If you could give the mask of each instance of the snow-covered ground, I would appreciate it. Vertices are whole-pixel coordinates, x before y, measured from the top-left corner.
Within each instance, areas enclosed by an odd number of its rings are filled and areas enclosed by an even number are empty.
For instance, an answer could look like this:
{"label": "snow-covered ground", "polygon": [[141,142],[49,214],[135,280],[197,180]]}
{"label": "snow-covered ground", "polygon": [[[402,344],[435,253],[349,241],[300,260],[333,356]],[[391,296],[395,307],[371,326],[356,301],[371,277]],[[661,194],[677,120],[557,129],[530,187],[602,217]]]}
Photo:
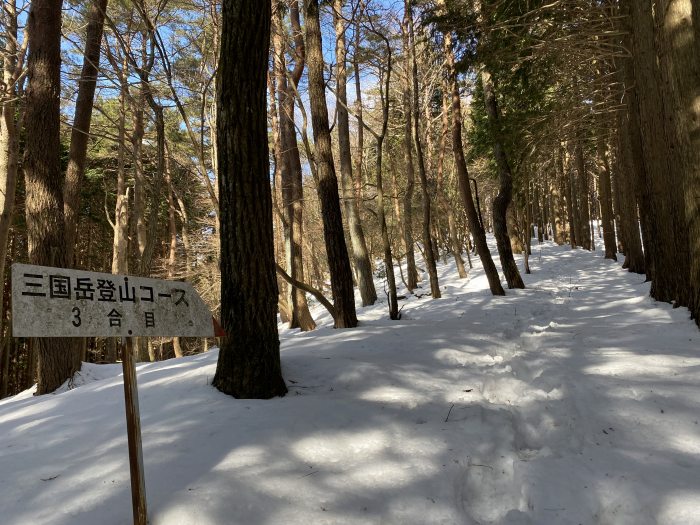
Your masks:
{"label": "snow-covered ground", "polygon": [[[626,273],[597,254],[545,244],[535,247],[526,289],[491,298],[483,272],[476,267],[467,281],[458,280],[451,264],[440,266],[443,300],[410,298],[398,323],[385,320],[385,304],[359,310],[360,328],[334,331],[321,314],[322,328],[307,334],[281,329],[283,371],[291,392],[286,397],[267,401],[235,400],[209,387],[215,369],[217,352],[138,367],[138,374],[149,513],[152,524],[510,524],[700,524],[700,332],[687,318],[687,311],[652,302],[642,277]],[[0,524],[107,525],[131,522],[131,505],[120,365],[86,365],[74,389],[34,399],[30,391],[0,402]]]}

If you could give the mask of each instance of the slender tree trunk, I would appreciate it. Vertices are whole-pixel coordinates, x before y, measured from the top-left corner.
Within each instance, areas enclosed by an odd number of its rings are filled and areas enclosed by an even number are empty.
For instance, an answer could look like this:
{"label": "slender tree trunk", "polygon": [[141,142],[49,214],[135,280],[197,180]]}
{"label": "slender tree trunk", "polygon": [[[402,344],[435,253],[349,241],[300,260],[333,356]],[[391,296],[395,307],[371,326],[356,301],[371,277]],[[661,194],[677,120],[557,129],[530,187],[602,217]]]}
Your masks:
{"label": "slender tree trunk", "polygon": [[601,213],[603,225],[604,242],[605,250],[605,258],[617,260],[613,209],[612,202],[611,175],[607,152],[607,147],[602,138],[599,138],[597,150],[603,164],[603,168],[599,173],[599,183],[601,206]]}
{"label": "slender tree trunk", "polygon": [[571,248],[575,248],[578,244],[577,240],[577,231],[578,227],[577,222],[577,218],[575,214],[576,205],[573,201],[574,196],[574,192],[572,192],[572,186],[573,176],[570,170],[567,174],[564,168],[565,164],[564,159],[566,152],[565,148],[560,143],[558,150],[559,152],[557,164],[562,175],[562,180],[565,194],[567,214],[568,218],[569,241]]}
{"label": "slender tree trunk", "polygon": [[637,212],[637,201],[633,184],[635,165],[631,157],[630,138],[627,116],[620,113],[618,120],[618,135],[617,168],[614,173],[614,177],[617,181],[618,195],[620,204],[619,213],[625,258],[623,268],[627,268],[629,272],[645,274],[645,262],[639,230],[639,222]]}
{"label": "slender tree trunk", "polygon": [[[166,154],[165,161],[165,180],[167,187],[168,217],[169,244],[167,266],[167,275],[169,279],[173,279],[176,275],[177,249],[177,235],[176,212],[174,193],[174,186],[172,176],[170,157]],[[173,337],[173,348],[175,357],[181,357],[184,355],[181,346],[180,337]]]}
{"label": "slender tree trunk", "polygon": [[479,216],[473,201],[466,161],[463,149],[461,131],[462,121],[461,104],[456,75],[452,45],[451,36],[448,32],[444,37],[444,48],[447,61],[449,82],[452,95],[452,135],[453,149],[460,192],[467,215],[468,222],[473,238],[493,295],[505,295],[497,270],[487,245],[485,232],[479,220]]}
{"label": "slender tree trunk", "polygon": [[343,196],[358,284],[362,300],[362,306],[368,306],[374,304],[378,298],[374,285],[370,260],[360,216],[358,203],[353,182],[348,110],[347,105],[346,34],[346,24],[344,20],[342,11],[345,0],[334,0],[334,18],[336,38],[336,82],[338,142],[339,146],[341,179],[343,191]]}
{"label": "slender tree trunk", "polygon": [[80,77],[71,137],[68,163],[64,193],[65,234],[67,263],[71,266],[75,265],[74,252],[76,244],[80,202],[80,190],[83,181],[96,84],[97,79],[105,14],[107,6],[107,0],[95,0],[89,3],[87,16],[88,22],[82,70]]}
{"label": "slender tree trunk", "polygon": [[[139,267],[146,249],[147,226],[145,214],[146,202],[146,186],[143,157],[144,121],[144,113],[146,104],[145,83],[142,79],[138,91],[138,95],[132,98],[133,128],[131,138],[132,148],[134,188],[132,223],[136,241],[135,245],[136,253],[135,267]],[[146,68],[145,35],[144,38],[141,65],[142,70]]]}
{"label": "slender tree trunk", "polygon": [[443,210],[447,216],[450,246],[458,272],[459,278],[464,280],[468,275],[461,254],[461,246],[458,237],[453,208],[448,199],[442,181],[445,168],[445,159],[447,147],[447,140],[449,132],[449,115],[450,105],[448,85],[446,79],[443,83],[443,100],[441,121],[442,125],[439,146],[439,152],[437,164],[438,197]]}
{"label": "slender tree trunk", "polygon": [[230,335],[222,339],[213,385],[223,392],[239,398],[269,398],[286,394],[287,389],[281,374],[279,343],[276,324],[277,288],[274,254],[267,131],[266,80],[270,33],[271,9],[270,0],[258,2],[240,2],[236,0],[224,0],[222,6],[222,30],[220,59],[217,74],[217,104],[218,176],[221,222],[221,319],[224,330]]}
{"label": "slender tree trunk", "polygon": [[563,245],[566,241],[565,236],[564,218],[563,214],[564,208],[562,201],[563,197],[560,190],[561,186],[560,182],[563,175],[560,171],[559,160],[557,157],[555,160],[555,170],[552,178],[549,183],[549,189],[551,197],[552,207],[551,222],[553,238],[554,242],[559,245]]}
{"label": "slender tree trunk", "polygon": [[419,176],[421,187],[423,220],[422,225],[422,232],[423,250],[426,267],[429,277],[432,299],[442,298],[438,280],[433,242],[431,234],[431,204],[421,136],[420,119],[419,90],[414,28],[412,11],[410,5],[410,0],[405,0],[405,5],[404,3],[408,45],[405,50],[407,60],[410,65],[410,73],[407,67],[406,76],[412,80],[407,87],[409,95],[413,93],[409,105],[410,109],[407,113],[412,113],[412,127],[413,141],[411,141],[411,132],[409,128],[407,138],[409,144],[414,141],[415,145]]}
{"label": "slender tree trunk", "polygon": [[590,212],[589,209],[589,185],[583,150],[583,139],[577,138],[575,145],[575,150],[576,168],[578,172],[578,176],[577,180],[578,184],[578,202],[580,221],[580,243],[583,248],[587,250],[592,250],[591,239]]}
{"label": "slender tree trunk", "polygon": [[404,18],[402,25],[402,33],[404,65],[403,87],[402,85],[403,108],[405,120],[403,141],[404,147],[404,156],[406,180],[406,188],[403,200],[403,215],[402,230],[407,270],[407,288],[410,293],[416,288],[419,280],[415,261],[413,227],[413,200],[415,184],[415,172],[413,160],[412,129],[412,123],[413,117],[411,99],[411,86],[410,57],[407,23],[407,17]]}
{"label": "slender tree trunk", "polygon": [[[512,191],[513,183],[511,170],[505,149],[500,137],[500,118],[494,85],[490,74],[487,69],[482,69],[481,78],[483,84],[486,107],[491,135],[494,154],[499,174],[499,192],[493,203],[493,214],[494,234],[496,238],[499,255],[503,272],[507,282],[508,288],[525,288],[513,256],[507,225],[507,211],[512,199]],[[539,226],[537,235],[542,235]]]}
{"label": "slender tree trunk", "polygon": [[354,176],[354,187],[356,202],[359,210],[362,200],[362,180],[364,152],[364,132],[361,75],[359,60],[360,53],[357,51],[361,48],[362,28],[360,21],[360,14],[357,13],[354,28],[354,35],[355,51],[353,54],[353,60],[355,91],[355,114],[357,122],[357,151],[355,159]]}
{"label": "slender tree trunk", "polygon": [[[382,131],[376,135],[376,173],[377,195],[377,213],[382,241],[383,255],[387,284],[386,292],[388,301],[390,320],[399,320],[398,301],[393,263],[391,244],[389,238],[385,212],[383,182],[383,144],[387,132],[389,117],[389,95],[392,67],[391,47],[387,42],[387,58],[386,73],[379,69],[380,87],[384,79],[384,90],[379,93],[382,104]],[[401,271],[400,261],[399,270]]]}
{"label": "slender tree trunk", "polygon": [[[26,100],[25,130],[29,139],[25,146],[24,170],[26,185],[26,212],[29,252],[29,259],[32,264],[61,267],[67,266],[64,231],[63,192],[64,183],[60,161],[60,49],[62,0],[33,0],[28,19],[29,29],[28,84]],[[53,391],[80,369],[79,347],[72,338],[39,338],[32,341],[37,353],[38,375],[37,396]]]}
{"label": "slender tree trunk", "polygon": [[[295,69],[288,75],[284,51],[286,43],[281,33],[283,29],[281,13],[279,6],[276,14],[275,49],[276,78],[278,86],[280,141],[281,151],[279,157],[279,166],[281,178],[282,201],[285,215],[284,231],[287,267],[290,276],[295,280],[303,282],[304,276],[302,245],[301,239],[303,235],[303,176],[295,126],[294,101],[294,92],[303,72],[305,64],[305,49],[299,25],[298,3],[294,1],[289,13],[294,33]],[[289,328],[300,328],[303,332],[315,329],[316,325],[309,311],[305,292],[291,285],[287,296],[292,315],[289,321]]]}
{"label": "slender tree trunk", "polygon": [[[7,34],[5,40],[2,75],[5,91],[0,97],[0,301],[5,302],[5,270],[10,230],[13,221],[18,169],[19,146],[18,127],[16,116],[16,107],[14,99],[17,94],[16,82],[18,75],[17,39],[18,27],[16,3],[13,0],[4,7],[5,12],[1,16],[5,17]],[[9,375],[9,343],[2,345],[2,357],[0,381],[0,399],[7,394],[7,382]],[[0,320],[0,338],[5,337],[5,315]]]}
{"label": "slender tree trunk", "polygon": [[306,5],[306,39],[309,82],[309,93],[312,116],[312,122],[315,145],[315,158],[319,180],[318,191],[321,206],[328,263],[331,279],[331,286],[334,303],[338,316],[335,324],[335,328],[351,328],[357,325],[351,267],[344,237],[336,174],[333,161],[328,113],[325,95],[324,64],[320,25],[318,0],[309,0]]}

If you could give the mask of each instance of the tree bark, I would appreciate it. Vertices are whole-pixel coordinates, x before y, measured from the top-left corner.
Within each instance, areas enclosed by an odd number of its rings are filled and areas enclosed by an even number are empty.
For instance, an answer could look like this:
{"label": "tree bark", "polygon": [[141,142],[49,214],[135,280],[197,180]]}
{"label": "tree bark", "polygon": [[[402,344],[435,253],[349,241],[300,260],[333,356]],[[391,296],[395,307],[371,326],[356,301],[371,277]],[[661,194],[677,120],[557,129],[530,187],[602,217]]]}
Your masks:
{"label": "tree bark", "polygon": [[621,112],[618,118],[617,168],[614,172],[614,177],[617,182],[618,196],[620,204],[619,213],[625,258],[623,265],[628,271],[641,274],[645,273],[645,263],[639,231],[640,227],[637,212],[637,201],[633,183],[635,166],[632,157],[628,127],[629,123],[626,115]]}
{"label": "tree bark", "polygon": [[602,168],[599,172],[599,179],[600,201],[604,240],[605,258],[617,261],[616,253],[617,249],[615,237],[615,231],[612,201],[611,175],[607,152],[607,147],[602,137],[599,137],[597,146],[598,154],[602,163]]}
{"label": "tree bark", "polygon": [[448,75],[452,97],[452,145],[461,197],[467,214],[468,223],[491,290],[493,295],[505,295],[497,270],[487,245],[485,231],[479,220],[479,216],[473,201],[466,161],[463,149],[461,133],[462,120],[460,96],[458,87],[452,47],[451,35],[447,33],[444,37],[444,49],[447,61]]}
{"label": "tree bark", "polygon": [[378,298],[374,285],[370,260],[360,216],[358,203],[353,182],[351,150],[350,144],[349,117],[347,107],[346,24],[344,20],[342,11],[345,0],[334,0],[334,21],[336,37],[336,83],[338,140],[343,198],[348,225],[358,285],[362,300],[362,306],[368,306],[374,304]]}
{"label": "tree bark", "polygon": [[[2,16],[6,19],[7,36],[5,40],[2,75],[4,91],[0,98],[0,301],[5,302],[5,271],[10,230],[13,221],[18,169],[19,147],[19,133],[16,115],[16,105],[14,100],[17,95],[16,81],[19,77],[17,35],[18,31],[17,8],[13,0],[5,8]],[[2,360],[0,378],[0,399],[6,395],[9,366],[9,342],[2,345]],[[0,339],[5,333],[5,315],[0,321]]]}
{"label": "tree bark", "polygon": [[445,159],[447,147],[447,140],[450,128],[449,123],[449,112],[450,108],[449,89],[446,79],[443,83],[442,112],[441,121],[442,125],[439,146],[439,152],[437,164],[437,173],[438,199],[447,217],[450,246],[460,279],[465,279],[468,275],[461,254],[461,246],[458,237],[453,208],[448,200],[445,189],[442,183],[445,167]]}
{"label": "tree bark", "polygon": [[647,190],[650,200],[650,225],[653,242],[645,244],[653,260],[653,272],[651,295],[657,300],[671,302],[678,306],[688,305],[689,262],[686,256],[688,243],[682,194],[678,190],[683,187],[683,161],[673,123],[676,118],[673,108],[672,93],[668,84],[663,89],[659,81],[662,77],[667,80],[668,72],[662,61],[661,68],[656,47],[656,33],[651,0],[639,0],[630,3],[631,7],[634,49],[634,71],[645,168]]}
{"label": "tree bark", "polygon": [[[700,49],[700,0],[660,0],[657,10],[657,27],[661,34],[658,40],[661,46],[660,56],[666,85],[671,87],[668,94],[674,118],[667,120],[673,128],[677,145],[674,156],[679,166],[684,199],[681,203],[684,209],[684,219],[681,224],[679,248],[685,249],[676,255],[687,258],[687,292],[678,294],[682,302],[683,294],[687,296],[687,304],[696,323],[700,326],[700,64],[698,60]],[[685,283],[678,281],[677,288],[682,291],[685,287]]]}
{"label": "tree bark", "polygon": [[[488,118],[493,150],[499,174],[499,192],[493,203],[493,214],[494,234],[496,238],[499,255],[503,272],[507,282],[508,288],[525,288],[513,256],[507,225],[507,211],[512,199],[513,183],[511,169],[504,146],[500,137],[500,119],[499,110],[492,78],[488,70],[482,68],[481,79],[483,84],[485,101]],[[537,235],[542,235],[539,226]]]}
{"label": "tree bark", "polygon": [[266,98],[266,79],[270,34],[271,10],[270,0],[259,2],[242,2],[235,0],[224,0],[222,7],[222,30],[220,60],[217,75],[217,106],[218,176],[221,222],[221,319],[223,328],[229,335],[222,339],[213,385],[221,391],[239,398],[269,398],[286,394],[287,389],[281,373],[279,342],[276,323],[277,289],[272,226],[272,206],[269,179]]}
{"label": "tree bark", "polygon": [[77,236],[80,202],[80,191],[83,181],[95,91],[99,66],[103,29],[108,0],[93,0],[89,5],[87,15],[88,22],[82,70],[79,80],[79,84],[70,143],[69,157],[64,192],[65,235],[67,264],[75,266],[74,254]]}
{"label": "tree bark", "polygon": [[[27,136],[32,138],[25,145],[24,169],[26,185],[26,212],[29,252],[29,259],[32,264],[60,267],[67,266],[64,230],[63,191],[64,183],[60,160],[60,52],[62,0],[33,0],[28,19],[29,46],[28,65],[28,86],[26,96],[25,128]],[[37,396],[53,391],[80,369],[79,347],[72,338],[38,338],[32,342],[37,351]]]}
{"label": "tree bark", "polygon": [[[275,64],[278,92],[280,140],[279,165],[281,179],[282,201],[285,217],[284,227],[285,245],[288,272],[294,280],[304,281],[303,253],[302,249],[303,223],[303,176],[295,126],[294,93],[303,72],[305,61],[305,48],[299,24],[298,1],[292,3],[290,11],[295,44],[294,48],[295,66],[290,75],[287,70],[285,55],[286,39],[281,36],[283,28],[280,5],[275,16],[276,28],[274,39],[275,43]],[[289,328],[299,328],[303,331],[310,331],[317,327],[310,313],[304,291],[290,285],[287,299],[291,306],[292,315],[289,321]]]}
{"label": "tree bark", "polygon": [[583,149],[583,138],[577,137],[575,144],[575,153],[576,169],[578,173],[576,190],[578,195],[577,195],[579,223],[579,244],[585,249],[590,251],[592,248],[589,203],[589,185]]}
{"label": "tree bark", "polygon": [[[409,113],[413,113],[413,140],[415,144],[421,188],[423,217],[422,230],[423,251],[430,283],[432,299],[442,298],[438,280],[433,242],[431,234],[431,205],[420,130],[420,117],[419,90],[414,28],[410,0],[405,0],[405,15],[408,32],[407,39],[409,44],[405,50],[408,55],[407,59],[411,65],[412,86],[409,86],[409,94],[412,88],[412,100]],[[408,138],[410,146],[411,133],[409,129]],[[407,69],[406,76],[410,75]]]}
{"label": "tree bark", "polygon": [[309,82],[309,94],[312,117],[312,123],[315,146],[315,158],[319,180],[318,185],[318,193],[321,204],[324,232],[334,305],[338,313],[335,328],[351,328],[357,325],[351,267],[344,237],[341,211],[338,193],[338,185],[333,161],[328,113],[325,96],[324,63],[320,25],[318,0],[309,0],[306,4],[306,39]]}
{"label": "tree bark", "polygon": [[415,261],[413,227],[413,201],[415,185],[415,172],[413,160],[413,147],[411,138],[412,130],[412,121],[411,98],[410,94],[411,84],[408,34],[406,17],[402,24],[402,34],[404,61],[404,71],[402,92],[404,119],[404,134],[403,138],[406,181],[406,187],[403,199],[403,212],[402,231],[407,270],[406,287],[410,293],[416,288],[419,279]]}

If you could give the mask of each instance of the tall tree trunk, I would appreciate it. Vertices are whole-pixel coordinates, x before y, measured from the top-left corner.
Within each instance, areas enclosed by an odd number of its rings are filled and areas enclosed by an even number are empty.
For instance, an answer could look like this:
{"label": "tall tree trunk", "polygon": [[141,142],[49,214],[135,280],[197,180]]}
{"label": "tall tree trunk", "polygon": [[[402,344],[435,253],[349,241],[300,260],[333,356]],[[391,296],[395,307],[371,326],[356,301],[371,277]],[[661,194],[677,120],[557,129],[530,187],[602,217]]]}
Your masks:
{"label": "tall tree trunk", "polygon": [[447,59],[448,75],[452,97],[452,143],[460,192],[467,215],[468,222],[473,238],[493,295],[505,295],[497,270],[487,245],[485,231],[479,220],[479,216],[473,201],[466,161],[463,149],[461,132],[462,120],[460,97],[455,68],[451,36],[448,32],[444,37],[444,51]]}
{"label": "tall tree trunk", "polygon": [[[169,279],[173,279],[176,275],[177,249],[177,235],[176,212],[174,193],[174,184],[172,178],[171,164],[169,155],[165,156],[165,180],[167,188],[168,216],[168,223],[169,241],[167,267],[167,275]],[[173,348],[175,357],[181,357],[184,355],[181,346],[180,337],[173,337]]]}
{"label": "tall tree trunk", "polygon": [[[412,90],[412,102],[408,113],[412,113],[413,131],[413,140],[415,144],[421,186],[423,219],[422,230],[423,251],[431,288],[431,295],[433,299],[441,298],[441,294],[438,280],[433,242],[431,235],[431,204],[421,138],[420,121],[419,88],[415,44],[415,36],[413,24],[413,18],[410,0],[405,0],[404,6],[408,32],[407,37],[408,45],[405,50],[410,66],[410,76],[413,85],[409,87],[409,94]],[[410,149],[411,133],[409,129],[408,137]],[[408,69],[405,75],[409,75]]]}
{"label": "tall tree trunk", "polygon": [[[385,72],[379,67],[378,75],[380,80],[380,98],[382,105],[382,128],[380,133],[375,135],[376,141],[376,165],[377,205],[377,216],[381,234],[384,264],[387,282],[387,295],[390,320],[396,320],[400,318],[398,306],[398,301],[395,276],[394,272],[391,243],[389,238],[385,212],[383,182],[383,145],[387,132],[389,119],[390,89],[392,66],[391,44],[385,39],[387,54],[387,63]],[[385,88],[381,89],[382,79]],[[399,262],[399,271],[401,267]]]}
{"label": "tall tree trunk", "polygon": [[[687,304],[696,323],[700,326],[700,61],[700,0],[659,0],[656,13],[657,25],[662,37],[657,40],[661,46],[660,58],[666,84],[672,87],[669,94],[674,117],[670,122],[678,145],[674,153],[680,169],[684,200],[680,203],[684,208],[684,219],[681,224],[679,248],[687,248],[677,256],[687,258]],[[686,284],[679,279],[677,287],[681,291]],[[682,291],[679,295],[683,301]]]}
{"label": "tall tree trunk", "polygon": [[[19,74],[17,37],[18,29],[17,12],[15,0],[11,0],[4,8],[2,15],[6,21],[5,25],[7,33],[5,41],[2,76],[5,91],[0,97],[0,302],[6,302],[5,291],[5,269],[7,257],[9,234],[13,219],[18,170],[19,142],[15,98],[17,94],[16,82]],[[10,347],[9,342],[0,348],[2,359],[0,367],[0,399],[7,394],[7,382],[9,374],[9,351]],[[0,341],[5,335],[5,318],[4,314],[0,321]],[[8,342],[11,335],[8,330]]]}
{"label": "tall tree trunk", "polygon": [[403,214],[402,231],[407,269],[407,278],[406,287],[410,293],[416,288],[419,280],[415,261],[413,227],[413,200],[415,184],[415,172],[413,160],[412,130],[411,89],[410,56],[406,16],[402,24],[402,30],[403,52],[404,58],[402,96],[405,121],[403,138],[406,181],[406,188],[403,199]]}
{"label": "tall tree trunk", "polygon": [[[507,225],[507,213],[512,197],[513,186],[512,173],[505,149],[500,136],[500,119],[499,110],[492,78],[488,70],[482,69],[481,78],[484,90],[485,101],[494,154],[499,174],[499,192],[493,202],[493,214],[494,234],[496,238],[499,255],[503,272],[507,282],[508,288],[525,288],[513,256]],[[538,235],[542,234],[538,224]]]}
{"label": "tall tree trunk", "polygon": [[362,180],[364,152],[364,135],[363,112],[361,74],[359,60],[362,34],[362,26],[360,22],[360,13],[357,12],[354,27],[354,38],[355,50],[353,54],[354,81],[355,87],[355,114],[357,122],[357,151],[355,159],[354,176],[354,187],[356,202],[359,208],[362,198]]}
{"label": "tall tree trunk", "polygon": [[441,121],[442,125],[439,146],[439,152],[437,164],[437,174],[438,198],[444,213],[447,215],[449,238],[451,250],[453,255],[460,279],[465,279],[468,275],[461,254],[461,246],[458,238],[453,207],[448,200],[445,188],[442,183],[445,167],[445,159],[447,147],[447,140],[449,132],[449,113],[450,109],[449,88],[446,79],[443,83],[442,112]]}
{"label": "tall tree trunk", "polygon": [[[275,45],[275,57],[276,77],[278,88],[280,140],[281,151],[279,157],[279,166],[281,178],[282,201],[285,215],[284,234],[288,274],[295,280],[304,282],[304,273],[302,248],[303,224],[303,176],[295,126],[294,93],[303,72],[305,64],[305,49],[299,22],[298,4],[296,0],[291,4],[290,17],[294,34],[294,45],[295,66],[291,74],[288,73],[284,51],[286,47],[286,39],[282,37],[283,26],[280,5],[275,16],[276,28],[274,39]],[[289,323],[289,328],[300,328],[303,332],[315,329],[316,325],[309,311],[305,292],[290,285],[288,296],[292,314]]]}
{"label": "tall tree trunk", "polygon": [[[144,171],[143,150],[143,141],[145,132],[144,125],[146,100],[145,83],[142,78],[136,96],[131,98],[133,118],[133,128],[131,138],[132,147],[134,188],[132,222],[135,240],[135,267],[139,267],[146,249],[147,226],[145,214],[146,204],[146,184]],[[146,38],[143,34],[141,65],[141,69],[146,75],[147,62],[145,46],[146,46]]]}
{"label": "tall tree trunk", "polygon": [[578,218],[575,212],[577,208],[574,199],[575,192],[572,189],[573,175],[569,166],[567,166],[568,174],[565,170],[565,162],[566,150],[561,143],[558,149],[559,153],[557,163],[563,178],[562,180],[565,194],[568,220],[569,240],[571,248],[578,246]]}
{"label": "tall tree trunk", "polygon": [[359,290],[361,295],[363,307],[374,304],[378,298],[374,285],[371,266],[358,206],[353,180],[348,111],[347,104],[346,34],[346,24],[344,20],[342,11],[345,0],[334,0],[334,21],[336,37],[336,74],[337,120],[341,178],[343,191],[343,198],[348,225]]}
{"label": "tall tree trunk", "polygon": [[560,170],[560,165],[557,150],[555,161],[555,170],[549,184],[549,189],[552,201],[552,209],[551,220],[553,239],[558,245],[562,245],[566,242],[565,235],[565,227],[563,199],[564,198],[560,191],[561,187],[561,180],[564,174]]}
{"label": "tall tree trunk", "polygon": [[309,82],[309,93],[315,149],[315,158],[319,180],[318,187],[319,200],[321,204],[324,233],[334,306],[338,312],[335,328],[351,328],[357,325],[351,267],[344,237],[341,211],[338,193],[338,186],[332,154],[330,131],[325,93],[324,66],[320,25],[318,0],[309,0],[306,5],[306,39]]}
{"label": "tall tree trunk", "polygon": [[[28,19],[29,28],[28,85],[26,96],[25,130],[29,139],[25,146],[24,170],[26,185],[26,212],[29,252],[29,259],[32,264],[60,267],[67,266],[64,231],[63,190],[64,184],[60,161],[60,53],[62,0],[33,0]],[[79,347],[72,338],[38,338],[32,342],[37,351],[37,396],[53,391],[80,369]]]}
{"label": "tall tree trunk", "polygon": [[125,60],[121,65],[120,85],[117,151],[117,172],[115,213],[112,258],[112,274],[128,274],[129,222],[128,200],[129,202],[126,172],[126,104],[128,96],[127,64]]}
{"label": "tall tree trunk", "polygon": [[661,76],[666,77],[665,67],[659,67],[659,59],[656,48],[655,22],[653,15],[651,0],[639,0],[630,3],[631,7],[634,49],[634,68],[646,178],[647,191],[650,199],[650,225],[653,238],[645,246],[651,253],[653,264],[652,297],[661,301],[672,302],[677,306],[688,305],[688,259],[682,255],[687,251],[687,234],[684,216],[683,198],[678,190],[682,187],[683,162],[679,154],[676,133],[672,126],[673,120],[672,93],[665,93],[659,81]]}
{"label": "tall tree trunk", "polygon": [[591,233],[589,203],[589,185],[583,149],[583,138],[577,137],[575,144],[575,153],[576,167],[578,174],[576,191],[577,189],[578,214],[580,218],[579,225],[580,236],[579,240],[581,247],[587,250],[592,250],[591,239]]}
{"label": "tall tree trunk", "polygon": [[93,0],[89,5],[87,15],[88,22],[82,70],[79,80],[79,84],[70,143],[69,156],[64,193],[65,234],[67,263],[72,267],[75,263],[74,253],[76,242],[80,203],[80,191],[83,181],[96,84],[97,80],[105,15],[107,6],[108,0]]}
{"label": "tall tree trunk", "polygon": [[[641,226],[644,262],[643,267],[647,281],[652,281],[654,262],[652,255],[653,232],[651,214],[651,199],[647,183],[646,164],[644,159],[639,110],[639,106],[634,61],[631,57],[621,59],[623,81],[625,86],[626,118],[624,133],[621,144],[629,148],[627,156],[629,168],[628,176],[630,186],[633,190],[635,215],[638,207],[639,213],[639,221]],[[632,31],[629,6],[626,2],[621,4],[624,25],[621,30],[626,33],[624,44],[628,49],[632,49],[634,44],[632,37]]]}
{"label": "tall tree trunk", "polygon": [[611,259],[617,261],[614,220],[612,201],[611,176],[607,152],[607,147],[602,137],[599,137],[597,147],[599,156],[602,162],[602,168],[599,172],[599,182],[601,213],[603,225],[603,229],[605,253],[605,258]]}
{"label": "tall tree trunk", "polygon": [[621,112],[618,117],[618,129],[617,168],[614,172],[614,177],[617,182],[618,196],[620,203],[619,213],[625,258],[623,268],[627,267],[628,271],[641,274],[645,273],[645,262],[639,230],[639,223],[637,211],[637,201],[633,182],[635,166],[632,158],[630,140],[628,117]]}
{"label": "tall tree trunk", "polygon": [[222,339],[213,385],[221,391],[239,398],[269,398],[286,394],[287,389],[281,373],[279,342],[276,323],[277,288],[272,225],[272,206],[269,179],[266,98],[266,78],[270,33],[271,9],[270,0],[259,2],[242,2],[235,0],[224,0],[222,6],[222,30],[220,60],[217,75],[217,104],[218,176],[221,222],[221,317],[223,329],[230,335]]}

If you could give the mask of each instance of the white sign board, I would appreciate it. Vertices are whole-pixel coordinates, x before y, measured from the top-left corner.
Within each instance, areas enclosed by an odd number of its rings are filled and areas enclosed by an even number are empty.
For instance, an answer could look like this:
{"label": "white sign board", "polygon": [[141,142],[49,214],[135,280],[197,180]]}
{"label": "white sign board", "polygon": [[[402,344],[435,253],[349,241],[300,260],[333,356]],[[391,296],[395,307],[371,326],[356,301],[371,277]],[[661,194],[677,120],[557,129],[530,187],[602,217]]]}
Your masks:
{"label": "white sign board", "polygon": [[12,264],[12,303],[13,337],[97,337],[170,336],[198,337],[215,337],[211,312],[190,284],[182,282],[22,264]]}

